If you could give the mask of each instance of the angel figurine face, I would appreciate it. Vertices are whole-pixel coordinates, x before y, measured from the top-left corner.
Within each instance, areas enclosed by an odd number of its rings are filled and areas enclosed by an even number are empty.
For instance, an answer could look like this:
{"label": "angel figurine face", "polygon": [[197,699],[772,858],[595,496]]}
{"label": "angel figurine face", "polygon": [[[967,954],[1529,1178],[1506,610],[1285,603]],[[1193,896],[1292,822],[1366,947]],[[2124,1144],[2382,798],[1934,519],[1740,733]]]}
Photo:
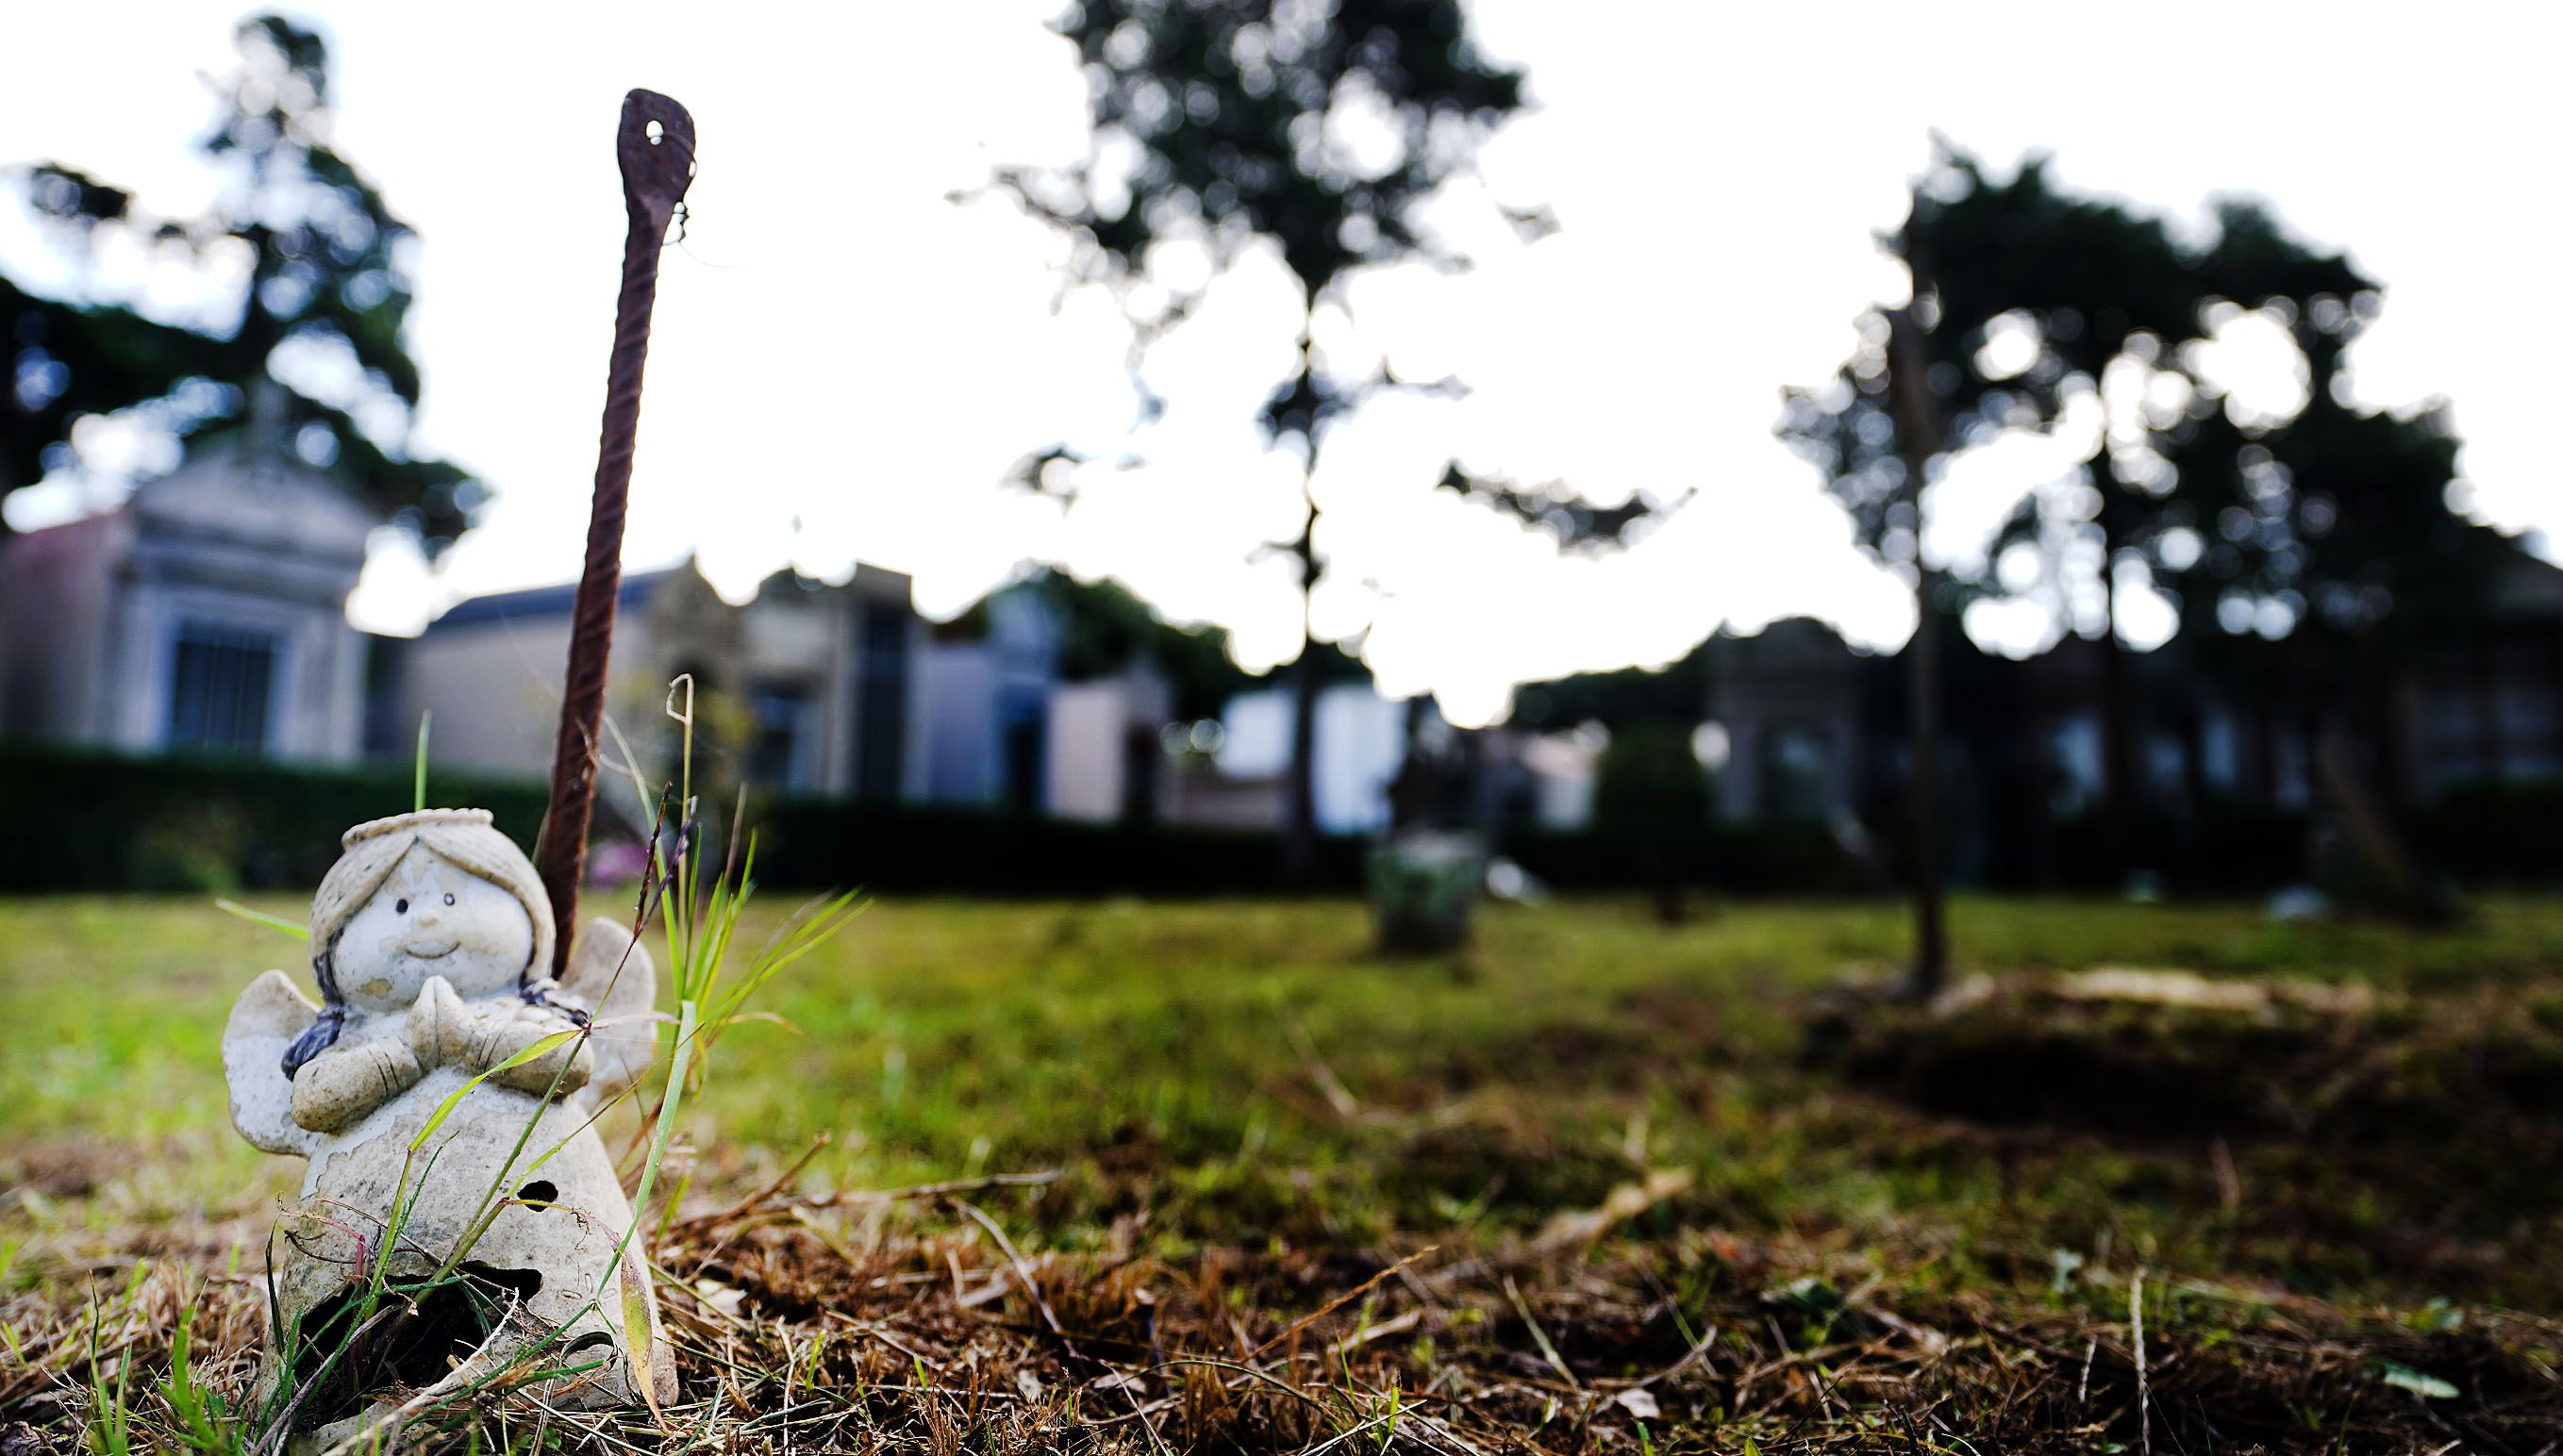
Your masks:
{"label": "angel figurine face", "polygon": [[513,891],[476,873],[424,842],[412,843],[340,931],[332,969],[339,991],[351,1007],[378,1014],[409,1008],[431,976],[443,976],[463,1000],[473,1001],[502,994],[522,985],[533,957],[534,931],[531,915]]}
{"label": "angel figurine face", "polygon": [[312,904],[311,931],[315,973],[325,1001],[361,1012],[390,1015],[410,1008],[431,978],[443,978],[466,1001],[529,991],[550,966],[553,935],[547,895],[526,856],[478,814],[433,811],[363,825],[349,832],[343,855],[325,876]]}

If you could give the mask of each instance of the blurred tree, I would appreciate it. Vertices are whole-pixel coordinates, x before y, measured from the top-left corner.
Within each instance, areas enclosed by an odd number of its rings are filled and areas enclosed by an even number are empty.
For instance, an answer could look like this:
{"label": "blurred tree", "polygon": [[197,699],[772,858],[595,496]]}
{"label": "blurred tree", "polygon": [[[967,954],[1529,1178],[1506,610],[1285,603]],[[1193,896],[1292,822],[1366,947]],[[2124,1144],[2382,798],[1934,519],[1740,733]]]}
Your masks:
{"label": "blurred tree", "polygon": [[[1923,521],[1913,461],[1986,440],[2005,427],[2052,427],[2079,397],[2096,396],[2113,361],[2157,359],[2165,348],[2201,337],[2201,284],[2192,261],[2156,220],[2138,217],[2111,202],[2070,197],[2051,186],[2043,159],[2033,157],[2008,184],[1991,181],[1971,157],[1940,146],[1931,172],[1913,188],[1907,221],[1880,244],[1905,263],[1914,279],[1911,315],[1925,396],[1899,400],[1894,375],[1895,310],[1873,309],[1860,321],[1861,346],[1825,389],[1788,392],[1781,433],[1825,469],[1829,488],[1851,514],[1864,550],[1922,587],[1923,614],[1953,614],[1969,600],[1997,593],[1989,552],[1986,570],[1925,584],[1919,544]],[[2103,569],[2096,637],[2103,651],[2103,775],[2113,850],[2122,857],[2130,755],[2117,571]],[[2085,463],[2090,526],[2098,532],[2102,561],[2112,563],[2145,510],[2106,438]],[[2041,500],[2031,495],[2006,527],[2005,542],[2038,538]],[[2034,346],[2028,355],[1986,348],[1998,330]],[[1918,406],[1937,420],[1924,426],[1909,419]]]}
{"label": "blurred tree", "polygon": [[1709,683],[1708,656],[1712,637],[1704,638],[1681,657],[1660,668],[1635,667],[1583,673],[1524,685],[1515,691],[1509,723],[1533,732],[1553,732],[1595,721],[1615,733],[1632,724],[1647,721],[1672,722],[1687,733],[1707,716]]}
{"label": "blurred tree", "polygon": [[[1787,392],[1780,433],[1818,464],[1872,557],[1918,580],[1923,519],[1913,461],[1988,443],[2004,430],[2082,431],[2091,443],[2073,478],[2026,493],[1976,566],[1926,587],[1926,616],[1953,615],[1973,600],[2012,594],[1998,578],[2004,555],[2029,547],[2042,561],[2037,590],[2054,592],[2068,562],[2087,562],[2097,611],[2082,628],[2100,647],[2103,800],[2112,872],[2126,873],[2134,793],[2132,712],[2121,624],[2127,594],[2152,585],[2174,598],[2186,627],[2299,621],[2307,585],[2320,578],[2339,607],[2374,575],[2461,588],[2464,577],[2433,566],[2449,533],[2474,541],[2492,535],[2450,516],[2443,501],[2455,446],[2431,422],[2358,414],[2336,398],[2339,357],[2376,307],[2379,287],[2344,259],[2289,238],[2258,204],[2226,204],[2207,243],[2190,245],[2119,203],[2063,194],[2034,157],[2008,183],[1990,180],[1972,158],[1943,146],[1913,193],[1905,225],[1879,241],[1913,273],[1915,359],[1937,427],[1915,425],[1894,387],[1894,310],[1874,309],[1861,320],[1862,344],[1828,386]],[[2290,420],[2237,420],[2204,363],[2218,327],[2253,309],[2282,320],[2309,369],[2310,401]],[[2378,527],[2337,538],[2317,562],[2297,511],[2309,508],[2316,537],[2336,520],[2340,502],[2327,485],[2297,497],[2280,448],[2309,454],[2365,500]]]}
{"label": "blurred tree", "polygon": [[1227,631],[1215,626],[1176,626],[1165,621],[1154,608],[1113,579],[1084,583],[1062,571],[1046,569],[1033,579],[1032,587],[1060,609],[1067,629],[1060,669],[1068,681],[1086,681],[1145,663],[1166,677],[1173,699],[1173,712],[1178,719],[1213,717],[1250,679],[1229,654]]}
{"label": "blurred tree", "polygon": [[[1151,250],[1164,241],[1193,242],[1208,250],[1216,277],[1253,246],[1271,247],[1300,286],[1304,320],[1326,306],[1345,308],[1344,281],[1358,269],[1416,262],[1455,271],[1468,261],[1418,226],[1416,207],[1472,164],[1478,145],[1524,105],[1522,74],[1487,61],[1471,42],[1459,0],[1344,0],[1330,7],[1280,0],[1088,0],[1054,24],[1077,48],[1086,72],[1094,139],[1085,162],[1064,171],[1001,167],[995,180],[1034,215],[1074,237],[1078,275],[1114,286],[1133,317],[1141,350],[1190,314],[1198,289],[1140,305]],[[1303,322],[1296,371],[1274,391],[1260,418],[1269,443],[1293,450],[1310,475],[1329,428],[1377,394],[1402,388],[1457,393],[1457,381],[1410,383],[1384,367],[1366,378],[1331,372]],[[1455,465],[1437,482],[1579,544],[1619,541],[1650,506],[1577,515],[1560,487],[1527,489],[1472,476]],[[1304,646],[1294,673],[1288,832],[1290,873],[1304,877],[1314,860],[1313,739],[1320,661]],[[1304,642],[1311,643],[1303,602],[1323,571],[1310,498],[1287,551],[1298,563]],[[1525,239],[1554,229],[1545,212],[1506,212]]]}
{"label": "blurred tree", "polygon": [[2385,637],[2407,644],[2415,636],[2470,626],[2483,604],[2483,588],[2515,548],[2504,535],[2458,515],[2448,500],[2461,447],[2438,403],[2406,414],[2359,410],[2346,403],[2345,353],[2381,310],[2381,288],[2336,259],[2316,260],[2256,208],[2228,208],[2213,263],[2220,300],[2209,305],[2210,316],[2257,303],[2287,328],[2304,366],[2305,405],[2284,419],[2238,418],[2211,390],[2157,442],[2169,467],[2166,518],[2145,543],[2153,575],[2181,608],[2184,627],[2201,635],[2284,637],[2298,629]]}
{"label": "blurred tree", "polygon": [[2270,422],[2212,407],[2192,411],[2159,442],[2171,474],[2157,529],[2142,543],[2155,583],[2172,598],[2198,660],[2252,695],[2277,677],[2302,678],[2308,666],[2335,668],[2327,688],[2329,712],[2366,748],[2368,779],[2392,801],[2412,761],[2394,688],[2422,643],[2463,640],[2483,622],[2483,611],[2518,547],[2500,532],[2459,516],[2449,502],[2461,446],[2439,405],[2404,414],[2360,410],[2344,403],[2343,352],[2377,311],[2373,290],[2346,297],[2321,291],[2297,300],[2281,294],[2266,305],[2287,323],[2306,366],[2307,403],[2284,421]]}
{"label": "blurred tree", "polygon": [[157,220],[139,213],[128,194],[57,163],[22,171],[28,205],[84,257],[112,233],[132,238],[156,261],[190,266],[211,303],[187,324],[170,323],[135,304],[72,302],[38,295],[0,277],[0,334],[13,349],[13,388],[0,403],[0,495],[79,462],[73,442],[83,419],[128,411],[187,442],[250,427],[250,397],[272,389],[281,400],[280,443],[316,467],[329,467],[436,550],[463,528],[483,491],[462,468],[411,455],[408,440],[421,380],[401,335],[411,296],[415,234],[390,214],[379,194],[329,143],[328,55],[318,33],[272,14],[239,25],[240,66],[217,84],[221,111],[197,148],[228,176],[228,187],[204,218]]}
{"label": "blurred tree", "polygon": [[1597,834],[1635,846],[1659,921],[1668,925],[1680,923],[1685,911],[1679,848],[1699,838],[1710,815],[1708,775],[1693,751],[1690,726],[1675,720],[1648,717],[1614,732],[1596,769],[1591,825]]}

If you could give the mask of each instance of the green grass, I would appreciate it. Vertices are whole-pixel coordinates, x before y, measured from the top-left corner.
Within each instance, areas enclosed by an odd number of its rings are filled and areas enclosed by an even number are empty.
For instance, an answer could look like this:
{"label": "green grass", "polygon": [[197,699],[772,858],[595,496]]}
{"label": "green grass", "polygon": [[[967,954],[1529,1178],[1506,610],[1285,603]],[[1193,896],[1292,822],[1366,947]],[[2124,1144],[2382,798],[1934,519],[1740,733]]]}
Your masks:
{"label": "green grass", "polygon": [[[1527,1221],[1601,1196],[1636,1164],[1689,1169],[1722,1212],[1760,1226],[1935,1221],[1977,1233],[1994,1217],[2044,1237],[2100,1232],[2153,1245],[2199,1236],[2183,1206],[2107,1148],[2071,1162],[2034,1207],[1990,1211],[1998,1169],[1982,1147],[1878,1108],[1797,1065],[1802,999],[1855,968],[1892,965],[1904,931],[1892,904],[1735,906],[1667,932],[1633,904],[1587,903],[1488,913],[1479,945],[1455,959],[1386,963],[1369,954],[1365,916],[1351,903],[1013,904],[891,902],[769,988],[763,1003],[793,1027],[743,1024],[719,1047],[720,1073],[690,1120],[711,1180],[759,1178],[826,1133],[812,1182],[882,1187],[992,1171],[1144,1162],[1158,1178],[1158,1227],[1214,1239],[1248,1215],[1360,1239],[1444,1227],[1465,1213]],[[96,1157],[90,1209],[108,1220],[255,1205],[289,1182],[290,1161],[258,1156],[229,1133],[217,1044],[231,1000],[259,969],[297,962],[299,944],[185,899],[54,899],[0,904],[0,1017],[17,1049],[0,1066],[0,1156],[39,1171]],[[2251,908],[1962,900],[1952,923],[1963,972],[2132,964],[2356,980],[2427,995],[2527,980],[2563,967],[2563,907],[2535,901],[2488,905],[2464,930],[2422,937],[2374,925],[2273,926]],[[1329,1102],[1328,1075],[1357,1111],[1346,1118]]]}
{"label": "green grass", "polygon": [[[1047,1188],[986,1204],[1028,1247],[1097,1257],[1132,1241],[1173,1264],[1225,1247],[1261,1254],[1505,1245],[1658,1170],[1688,1181],[1639,1215],[1631,1234],[1663,1250],[1731,1238],[1790,1252],[1782,1261],[1868,1269],[1911,1301],[1997,1299],[2029,1311],[2076,1302],[2059,1268],[2129,1268],[2258,1301],[2309,1297],[2360,1310],[2428,1311],[2434,1300],[2534,1307],[2563,1295],[2544,1172],[2477,1178],[2514,1140],[2470,1151],[2415,1140],[2384,1162],[2265,1128],[2108,1128],[1948,1116],[1804,1056],[1811,1001],[1853,969],[1887,970],[1903,947],[1902,911],[1890,902],[1728,905],[1668,931],[1632,901],[1489,909],[1467,953],[1411,963],[1373,957],[1364,913],[1350,902],[1010,904],[884,902],[759,996],[789,1026],[742,1023],[719,1044],[706,1096],[688,1110],[677,1178],[696,1207],[762,1184],[826,1135],[799,1187],[888,1188],[994,1173],[1059,1170]],[[57,1269],[143,1247],[247,1264],[295,1165],[253,1153],[229,1131],[217,1044],[230,1001],[260,969],[297,965],[299,943],[192,900],[77,898],[0,903],[0,1249],[26,1247],[6,1278],[22,1292]],[[2421,935],[2373,924],[2273,925],[2254,907],[1961,900],[1951,919],[1962,975],[2122,965],[2365,984],[2408,1002],[2394,1026],[2546,1016],[2563,970],[2563,902],[2486,902],[2459,929]],[[2432,1042],[2417,1035],[2376,1064],[2419,1065]],[[762,938],[785,906],[759,903],[741,939]],[[2086,1296],[2125,1317],[2123,1284]],[[278,898],[256,908],[297,918],[301,907]]]}

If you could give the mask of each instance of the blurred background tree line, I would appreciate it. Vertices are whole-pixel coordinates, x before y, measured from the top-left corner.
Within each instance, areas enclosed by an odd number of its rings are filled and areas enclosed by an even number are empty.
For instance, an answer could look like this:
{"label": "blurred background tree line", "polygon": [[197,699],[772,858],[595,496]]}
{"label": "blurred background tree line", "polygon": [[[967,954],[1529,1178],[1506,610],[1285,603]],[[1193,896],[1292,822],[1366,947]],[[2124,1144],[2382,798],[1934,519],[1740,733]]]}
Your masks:
{"label": "blurred background tree line", "polygon": [[[2194,239],[2127,203],[2066,192],[2034,158],[2006,181],[1944,145],[1884,246],[1912,274],[1912,298],[1862,315],[1859,347],[1823,387],[1785,391],[1779,434],[1816,465],[1872,558],[1915,587],[1922,617],[1959,644],[1971,609],[2024,604],[2055,615],[2054,642],[2080,637],[2097,651],[2104,872],[2119,880],[2137,868],[2138,732],[2124,616],[2131,592],[2167,598],[2192,669],[2244,698],[2267,690],[2273,653],[2338,665],[2321,680],[2332,717],[2358,725],[2374,781],[2414,754],[2391,710],[2393,686],[2430,636],[2464,632],[2509,542],[2450,509],[2458,444],[2441,415],[2364,410],[2345,389],[2344,355],[2380,310],[2383,284],[2338,253],[2290,235],[2259,204],[2230,204]],[[1240,0],[1091,0],[1055,22],[1085,70],[1092,144],[1084,162],[1064,169],[996,168],[993,186],[1074,241],[1073,279],[1109,288],[1130,317],[1136,380],[1153,345],[1186,323],[1204,289],[1147,288],[1154,251],[1172,243],[1206,251],[1216,278],[1254,249],[1278,257],[1300,291],[1296,365],[1261,405],[1262,435],[1302,472],[1297,530],[1271,545],[1296,564],[1304,645],[1292,666],[1285,863],[1301,879],[1316,865],[1312,731],[1320,686],[1359,672],[1358,639],[1315,641],[1303,605],[1330,562],[1309,480],[1331,430],[1385,392],[1458,396],[1467,382],[1340,368],[1317,341],[1362,270],[1469,265],[1418,216],[1527,102],[1524,74],[1480,53],[1459,0],[1344,0],[1330,8]],[[148,218],[118,188],[59,161],[25,170],[25,199],[75,259],[120,236],[205,278],[222,301],[198,317],[36,293],[0,277],[14,387],[0,406],[0,493],[79,466],[84,421],[137,415],[192,448],[265,418],[308,464],[337,471],[434,549],[468,527],[485,492],[467,470],[409,448],[420,373],[403,340],[416,239],[329,139],[330,75],[318,33],[271,15],[240,27],[241,65],[217,83],[218,118],[197,144],[229,183],[204,217]],[[1711,813],[1698,725],[1712,672],[1706,645],[1665,668],[1585,674],[1524,690],[1512,721],[1534,732],[1594,723],[1612,735],[1595,796],[1597,824],[1643,845],[1669,841]],[[1217,630],[1173,629],[1121,586],[1044,581],[1070,624],[1064,672],[1077,681],[1146,658],[1169,674],[1182,715],[1207,717],[1244,681]],[[2009,435],[2037,436],[2079,451],[2067,477],[2025,490],[1985,552],[1941,560],[1927,485],[1956,454]],[[1563,482],[1525,483],[1466,467],[1456,453],[1432,483],[1545,532],[1561,550],[1608,550],[1637,540],[1680,495],[1596,505]],[[2266,419],[2229,406],[2206,346],[2245,314],[2280,328],[2302,360],[2303,406]],[[1086,462],[1057,445],[1027,456],[1026,482],[1064,491]],[[1499,209],[1524,248],[1559,226],[1542,208]],[[1358,111],[1389,144],[1349,148],[1334,124]],[[1916,680],[1917,703],[1944,695],[1949,666]]]}

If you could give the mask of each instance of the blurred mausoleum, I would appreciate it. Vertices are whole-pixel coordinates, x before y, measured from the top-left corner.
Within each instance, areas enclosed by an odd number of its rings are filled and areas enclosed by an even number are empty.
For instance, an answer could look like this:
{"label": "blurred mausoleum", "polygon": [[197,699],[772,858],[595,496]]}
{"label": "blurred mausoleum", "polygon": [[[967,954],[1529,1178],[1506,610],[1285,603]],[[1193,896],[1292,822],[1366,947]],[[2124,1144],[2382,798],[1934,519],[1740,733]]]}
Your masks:
{"label": "blurred mausoleum", "polygon": [[[386,524],[339,481],[254,428],[190,452],[180,470],[143,483],[117,508],[0,540],[0,736],[122,753],[328,767],[409,759],[421,718],[431,716],[430,767],[532,780],[549,773],[575,589],[568,584],[467,598],[409,639],[359,632],[345,618],[371,533]],[[1000,587],[954,624],[930,624],[916,612],[906,575],[862,563],[838,585],[780,571],[734,606],[687,562],[622,578],[607,707],[632,754],[655,779],[675,764],[681,731],[665,712],[672,679],[693,681],[698,759],[726,781],[794,797],[983,808],[1085,821],[1273,827],[1282,822],[1289,714],[1285,687],[1253,687],[1208,720],[1177,720],[1174,689],[1142,651],[1104,671],[1071,672],[1063,657],[1069,615],[1051,581]],[[1328,683],[1320,695],[1315,769],[1321,826],[1350,833],[1383,826],[1412,712],[1364,680]]]}
{"label": "blurred mausoleum", "polygon": [[144,483],[116,508],[0,542],[0,733],[142,753],[246,754],[327,765],[354,760],[365,746],[368,640],[346,619],[345,604],[362,568],[369,534],[381,522],[334,481],[275,448],[254,428],[191,452],[177,471]]}
{"label": "blurred mausoleum", "polygon": [[[666,685],[682,672],[695,683],[698,743],[759,789],[793,796],[984,809],[1088,822],[1274,828],[1284,820],[1289,706],[1286,686],[1249,686],[1207,721],[1178,717],[1175,688],[1143,651],[1102,671],[1075,672],[1068,661],[1069,612],[1042,576],[1001,587],[949,624],[930,624],[916,612],[905,575],[862,564],[842,586],[777,572],[743,606],[725,604],[690,563],[624,578],[608,707],[647,768],[674,763],[676,727],[664,713]],[[473,598],[452,607],[415,639],[376,638],[381,687],[370,698],[369,752],[403,755],[422,713],[432,713],[431,764],[528,776],[547,772],[574,590],[567,585]],[[1366,833],[1390,822],[1389,787],[1403,764],[1415,710],[1363,681],[1330,682],[1319,692],[1314,770],[1319,827],[1333,833]],[[1576,806],[1573,786],[1532,799]],[[1570,768],[1589,784],[1589,762]]]}
{"label": "blurred mausoleum", "polygon": [[[691,677],[699,746],[730,759],[729,770],[777,792],[892,799],[911,796],[923,782],[922,746],[905,731],[915,711],[922,625],[909,606],[907,577],[867,567],[839,587],[784,572],[765,580],[746,604],[730,606],[690,563],[623,577],[608,684],[608,713],[653,778],[674,762],[681,728],[666,715],[671,681]],[[469,598],[443,613],[418,638],[378,638],[378,651],[391,663],[374,698],[372,748],[384,754],[406,754],[421,714],[431,714],[430,763],[496,774],[547,775],[552,759],[575,588],[563,585]],[[619,761],[621,748],[609,742],[605,758]]]}
{"label": "blurred mausoleum", "polygon": [[[1034,571],[941,625],[918,614],[906,575],[864,563],[838,584],[780,571],[731,604],[689,562],[624,577],[609,692],[611,770],[628,749],[653,783],[674,772],[681,732],[666,712],[671,679],[690,677],[702,777],[797,800],[974,808],[1091,823],[1277,828],[1286,823],[1293,702],[1285,679],[1248,679],[1213,648],[1212,687],[1155,656],[1171,630],[1118,590]],[[421,718],[431,715],[430,766],[537,783],[549,770],[574,590],[563,584],[458,602],[411,639],[359,633],[344,615],[378,517],[335,479],[254,428],[206,445],[110,510],[0,541],[0,731],[11,739],[127,753],[328,766],[407,762]],[[2306,827],[2326,813],[2322,746],[2344,743],[2387,813],[2418,820],[2451,802],[2563,782],[2563,571],[2515,546],[2501,556],[2474,617],[2410,645],[2387,671],[2338,634],[2196,639],[2116,654],[2075,636],[2025,661],[1986,653],[1952,631],[1941,661],[1948,856],[1962,881],[2053,884],[2056,865],[2091,861],[2105,797],[2105,703],[2122,692],[2137,801],[2138,863],[2204,848],[2300,864]],[[1900,657],[1858,651],[1820,622],[1788,618],[1748,637],[1719,633],[1666,674],[1596,674],[1642,693],[1645,713],[1696,731],[1708,831],[1811,831],[1888,876],[1909,781],[1907,673]],[[1313,803],[1322,831],[1362,835],[1408,821],[1569,834],[1587,827],[1617,721],[1458,731],[1426,700],[1387,699],[1354,657],[1329,650],[1314,704]],[[1120,629],[1116,646],[1097,655],[1094,622]]]}

